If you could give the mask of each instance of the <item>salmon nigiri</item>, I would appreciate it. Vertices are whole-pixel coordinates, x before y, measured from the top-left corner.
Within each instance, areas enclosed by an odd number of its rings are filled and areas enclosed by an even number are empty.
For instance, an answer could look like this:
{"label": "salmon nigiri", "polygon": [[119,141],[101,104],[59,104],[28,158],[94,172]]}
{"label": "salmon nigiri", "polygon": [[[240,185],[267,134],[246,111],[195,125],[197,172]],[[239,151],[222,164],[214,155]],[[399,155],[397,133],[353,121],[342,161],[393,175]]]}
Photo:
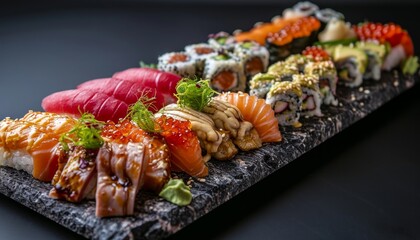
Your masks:
{"label": "salmon nigiri", "polygon": [[232,104],[236,106],[241,112],[243,116],[244,120],[251,122],[258,133],[260,137],[262,142],[278,142],[282,140],[282,137],[278,126],[278,122],[272,109],[264,100],[259,98],[255,96],[251,96],[247,94],[242,92],[234,93],[228,92],[230,93],[224,93],[215,97],[217,99],[227,101]]}
{"label": "salmon nigiri", "polygon": [[182,121],[163,115],[158,117],[156,121],[161,129],[160,135],[162,135],[167,143],[171,153],[171,163],[175,169],[183,171],[192,176],[197,177],[204,177],[208,175],[208,168],[205,163],[201,154],[201,150],[200,143],[195,133],[191,129],[191,123],[188,121]]}
{"label": "salmon nigiri", "polygon": [[61,134],[71,129],[74,125],[76,120],[68,116],[49,113],[35,112],[31,111],[21,119],[13,120],[7,118],[0,122],[0,166],[8,166],[20,170],[24,170],[33,175],[33,177],[42,181],[51,181],[58,168],[58,159],[61,154],[61,149],[59,145],[59,139]]}

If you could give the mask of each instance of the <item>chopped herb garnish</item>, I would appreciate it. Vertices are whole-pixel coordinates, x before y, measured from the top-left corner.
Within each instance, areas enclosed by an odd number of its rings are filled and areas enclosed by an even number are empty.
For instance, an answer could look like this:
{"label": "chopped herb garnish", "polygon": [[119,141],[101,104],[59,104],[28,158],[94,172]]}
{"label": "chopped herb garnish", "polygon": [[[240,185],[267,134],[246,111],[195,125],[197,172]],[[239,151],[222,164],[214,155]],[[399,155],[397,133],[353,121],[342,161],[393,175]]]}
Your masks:
{"label": "chopped herb garnish", "polygon": [[147,98],[149,97],[145,96],[140,97],[138,101],[134,104],[130,106],[129,113],[128,117],[129,116],[131,120],[137,124],[140,128],[148,132],[157,132],[158,130],[156,127],[154,116],[152,112],[149,109],[153,108],[153,102],[155,99],[155,97],[151,98]]}
{"label": "chopped herb garnish", "polygon": [[101,135],[101,130],[105,123],[101,121],[95,119],[94,115],[87,113],[83,113],[81,117],[78,120],[74,127],[68,132],[61,135],[59,140],[64,150],[67,151],[69,150],[69,143],[70,143],[76,146],[81,146],[87,149],[95,149],[99,148],[103,145],[104,141]]}
{"label": "chopped herb garnish", "polygon": [[209,80],[203,80],[183,78],[178,83],[176,87],[176,92],[175,96],[179,99],[177,102],[179,106],[184,107],[188,107],[198,111],[201,111],[204,107],[208,105],[214,95],[218,93],[209,86]]}

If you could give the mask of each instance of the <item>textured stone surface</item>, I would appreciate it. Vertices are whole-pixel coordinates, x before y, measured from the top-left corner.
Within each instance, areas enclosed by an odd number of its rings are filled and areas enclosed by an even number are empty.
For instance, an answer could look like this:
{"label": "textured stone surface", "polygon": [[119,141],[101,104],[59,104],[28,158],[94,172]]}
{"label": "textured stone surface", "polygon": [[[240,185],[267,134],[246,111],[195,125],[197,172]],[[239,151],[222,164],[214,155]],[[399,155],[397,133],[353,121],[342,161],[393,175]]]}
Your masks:
{"label": "textured stone surface", "polygon": [[[362,87],[353,89],[342,87],[338,87],[338,93],[340,105],[336,107],[329,106],[323,107],[324,117],[302,119],[303,127],[299,129],[289,128],[282,128],[283,142],[276,144],[266,144],[260,149],[245,153],[239,153],[232,161],[220,162],[213,160],[209,162],[210,175],[206,178],[204,183],[194,178],[192,191],[193,195],[193,202],[188,207],[178,207],[150,193],[140,191],[136,204],[134,217],[99,219],[95,217],[95,203],[91,201],[86,201],[80,204],[76,204],[50,199],[47,194],[51,186],[33,179],[26,173],[8,168],[0,168],[0,192],[9,197],[70,229],[88,238],[101,239],[163,238],[179,230],[270,174],[284,166],[362,118],[399,94],[419,82],[419,77],[404,77],[396,73],[384,73],[381,81],[366,81]],[[188,176],[184,175],[179,176],[188,180]]]}

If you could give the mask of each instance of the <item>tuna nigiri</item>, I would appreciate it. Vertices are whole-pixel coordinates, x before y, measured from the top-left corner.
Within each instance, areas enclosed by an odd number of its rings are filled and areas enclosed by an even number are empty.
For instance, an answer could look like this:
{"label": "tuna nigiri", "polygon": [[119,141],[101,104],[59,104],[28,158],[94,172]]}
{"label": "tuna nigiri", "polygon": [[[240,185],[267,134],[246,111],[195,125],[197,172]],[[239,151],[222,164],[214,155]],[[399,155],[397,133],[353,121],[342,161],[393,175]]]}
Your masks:
{"label": "tuna nigiri", "polygon": [[255,96],[251,96],[245,93],[228,93],[224,93],[214,98],[227,101],[236,106],[241,112],[243,116],[244,120],[251,122],[258,133],[260,137],[262,142],[278,142],[282,140],[281,134],[279,130],[278,123],[273,110],[271,109],[270,105],[266,104],[264,100],[259,98]]}
{"label": "tuna nigiri", "polygon": [[12,120],[7,118],[0,122],[0,166],[8,166],[20,170],[24,170],[33,175],[33,177],[42,181],[51,181],[58,168],[58,159],[61,154],[61,149],[59,145],[59,139],[61,134],[71,129],[75,123],[74,119],[68,116],[46,113],[34,112],[30,112],[22,118],[17,120]]}
{"label": "tuna nigiri", "polygon": [[80,112],[88,112],[93,114],[96,119],[104,121],[109,120],[116,122],[121,118],[125,117],[128,113],[129,105],[134,104],[140,97],[147,96],[153,103],[154,108],[149,110],[155,111],[168,104],[177,101],[173,95],[175,92],[175,86],[181,77],[174,74],[148,68],[133,68],[114,74],[113,78],[98,79],[89,81],[79,85],[77,89],[58,92],[52,94],[44,98],[42,102],[42,106],[45,111],[57,113],[65,113],[80,116]]}

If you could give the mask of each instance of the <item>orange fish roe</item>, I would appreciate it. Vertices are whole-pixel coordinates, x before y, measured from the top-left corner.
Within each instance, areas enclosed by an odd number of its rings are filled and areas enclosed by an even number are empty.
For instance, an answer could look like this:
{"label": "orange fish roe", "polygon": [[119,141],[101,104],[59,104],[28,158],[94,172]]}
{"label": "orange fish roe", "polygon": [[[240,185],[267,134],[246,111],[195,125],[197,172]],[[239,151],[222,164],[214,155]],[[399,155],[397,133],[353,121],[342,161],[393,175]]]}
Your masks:
{"label": "orange fish roe", "polygon": [[113,121],[108,121],[102,130],[101,135],[104,138],[112,139],[112,140],[122,144],[126,144],[129,142],[141,142],[142,138],[146,132],[136,126],[128,120],[124,120],[116,124],[117,123],[111,122]]}
{"label": "orange fish roe", "polygon": [[181,121],[163,115],[155,120],[160,127],[160,135],[163,136],[171,153],[171,163],[172,169],[177,171],[181,170],[194,177],[204,177],[208,175],[208,169],[202,157],[200,143],[195,133],[191,129],[191,125],[190,121]]}
{"label": "orange fish roe", "polygon": [[320,26],[321,26],[320,21],[313,17],[304,17],[296,20],[287,24],[281,29],[276,33],[269,34],[267,38],[267,42],[278,46],[282,46],[287,44],[291,42],[297,38],[309,37],[312,32],[319,30]]}
{"label": "orange fish roe", "polygon": [[363,41],[368,40],[376,40],[381,43],[385,43],[387,42],[393,47],[401,44],[403,47],[407,55],[410,56],[414,54],[414,47],[411,38],[407,32],[400,26],[396,24],[391,23],[384,24],[380,23],[367,22],[362,24],[356,25],[353,26],[353,29],[357,35],[359,39]]}
{"label": "orange fish roe", "polygon": [[330,60],[330,57],[326,51],[319,46],[308,46],[303,50],[302,54],[306,56],[310,56],[316,61],[326,61]]}
{"label": "orange fish roe", "polygon": [[183,144],[188,143],[190,139],[192,139],[196,137],[195,133],[191,130],[191,123],[188,121],[183,121],[177,120],[167,116],[163,115],[157,119],[157,122],[161,129],[161,135],[164,136],[167,141],[172,143],[175,144]]}

